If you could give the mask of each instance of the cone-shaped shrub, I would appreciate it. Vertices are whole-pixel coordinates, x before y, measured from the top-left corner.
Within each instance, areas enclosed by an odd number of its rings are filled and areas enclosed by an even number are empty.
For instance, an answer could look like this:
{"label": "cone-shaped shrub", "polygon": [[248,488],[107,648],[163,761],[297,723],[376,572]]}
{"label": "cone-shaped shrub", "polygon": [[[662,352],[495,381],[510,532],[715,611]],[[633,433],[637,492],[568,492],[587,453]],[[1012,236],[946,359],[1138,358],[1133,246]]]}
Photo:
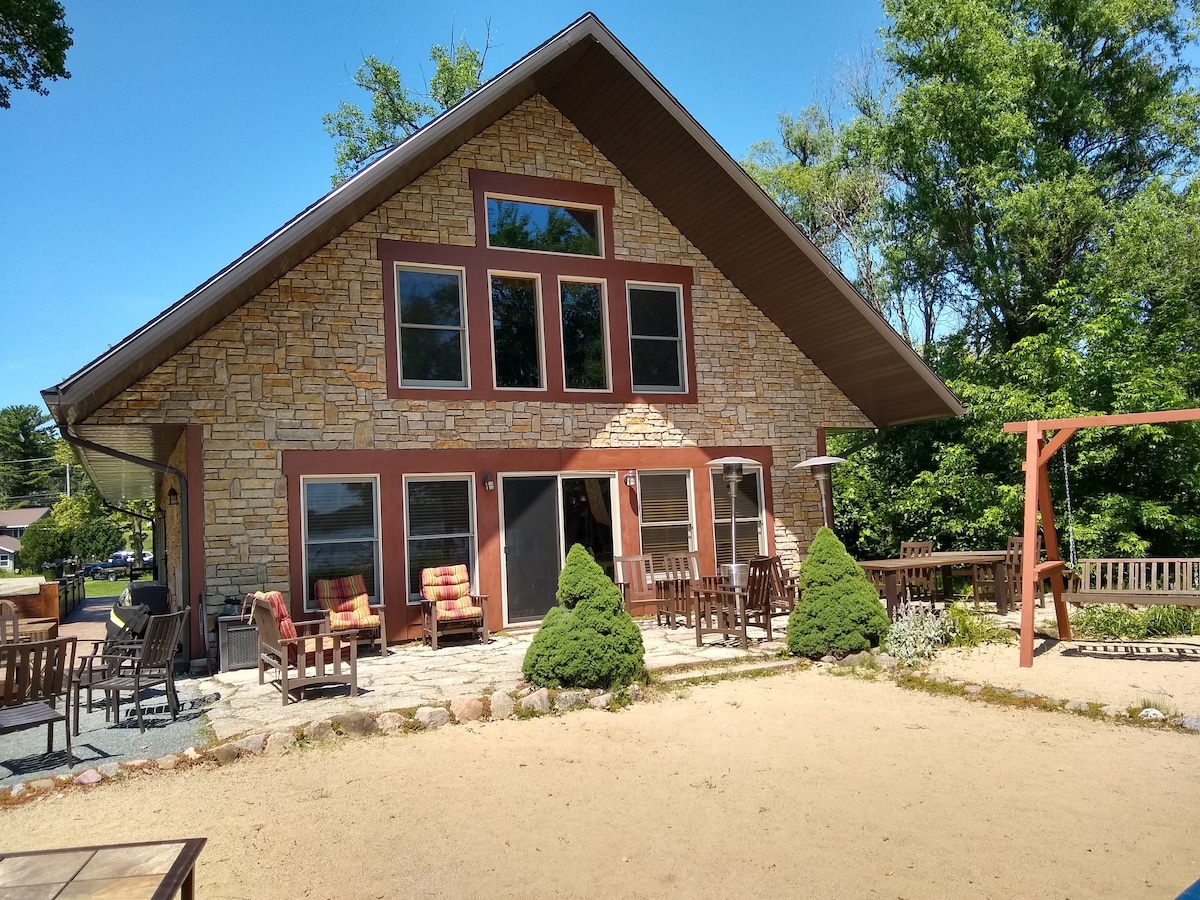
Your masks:
{"label": "cone-shaped shrub", "polygon": [[802,602],[798,603],[790,616],[787,635],[789,651],[792,655],[819,658],[828,654],[842,655],[867,649],[878,644],[890,624],[875,589],[831,529],[823,526],[814,538],[801,569]]}
{"label": "cone-shaped shrub", "polygon": [[523,675],[535,684],[557,687],[602,688],[629,684],[643,675],[644,646],[637,624],[624,610],[620,591],[581,545],[576,544],[570,550],[560,576],[556,596],[559,604],[548,611],[524,658]]}

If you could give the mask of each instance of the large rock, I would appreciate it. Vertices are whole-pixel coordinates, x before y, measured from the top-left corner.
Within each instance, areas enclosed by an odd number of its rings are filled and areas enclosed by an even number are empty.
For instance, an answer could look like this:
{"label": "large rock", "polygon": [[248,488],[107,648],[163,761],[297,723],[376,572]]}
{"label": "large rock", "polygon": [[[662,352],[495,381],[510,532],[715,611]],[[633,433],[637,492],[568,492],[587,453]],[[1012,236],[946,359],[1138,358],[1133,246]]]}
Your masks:
{"label": "large rock", "polygon": [[1174,724],[1193,731],[1200,732],[1200,716],[1183,716],[1175,719]]}
{"label": "large rock", "polygon": [[1142,720],[1162,720],[1166,718],[1165,714],[1161,711],[1151,707],[1142,709],[1138,715],[1138,718]]}
{"label": "large rock", "polygon": [[375,722],[371,717],[361,710],[351,710],[331,717],[330,723],[345,734],[359,736],[372,733],[378,730]]}
{"label": "large rock", "polygon": [[546,713],[550,711],[550,706],[549,691],[545,688],[541,688],[522,698],[519,703],[521,709],[527,711],[537,714]]}
{"label": "large rock", "polygon": [[483,717],[483,704],[481,699],[477,697],[458,697],[451,700],[450,705],[450,711],[457,722],[462,723],[476,721]]}
{"label": "large rock", "polygon": [[159,769],[166,770],[172,770],[178,767],[181,761],[181,756],[174,754],[168,754],[157,759],[156,764]]}
{"label": "large rock", "polygon": [[210,749],[208,753],[219,765],[226,765],[236,760],[239,755],[238,749],[230,743],[226,743]]}
{"label": "large rock", "polygon": [[402,729],[405,725],[406,719],[401,713],[393,712],[386,712],[379,715],[376,723],[382,732],[389,732]]}
{"label": "large rock", "polygon": [[260,753],[263,749],[266,743],[267,735],[258,732],[230,742],[239,752],[252,755]]}
{"label": "large rock", "polygon": [[644,698],[644,692],[640,684],[634,682],[629,685],[627,689],[627,694],[631,701],[636,702],[641,702]]}
{"label": "large rock", "polygon": [[283,753],[295,744],[295,736],[289,731],[276,731],[268,735],[264,749],[265,753],[274,755]]}
{"label": "large rock", "polygon": [[304,738],[308,741],[314,743],[331,739],[337,734],[333,729],[330,720],[326,719],[311,723],[306,726],[303,731]]}
{"label": "large rock", "polygon": [[93,785],[102,781],[103,777],[96,769],[92,768],[83,772],[74,778],[74,783],[81,785]]}
{"label": "large rock", "polygon": [[1072,700],[1065,705],[1065,709],[1069,711],[1086,712],[1090,710],[1090,703],[1086,701]]}
{"label": "large rock", "polygon": [[114,778],[120,771],[121,765],[116,762],[112,762],[102,764],[96,767],[99,773],[106,778]]}
{"label": "large rock", "polygon": [[494,720],[506,719],[513,715],[515,708],[515,702],[511,696],[504,692],[500,691],[494,691],[489,698],[490,712],[490,717]]}
{"label": "large rock", "polygon": [[587,695],[582,691],[563,691],[558,693],[555,699],[555,708],[560,711],[569,711],[584,707],[587,703]]}
{"label": "large rock", "polygon": [[417,709],[415,716],[416,721],[424,728],[429,729],[434,729],[449,724],[450,720],[450,715],[447,709],[440,707],[422,707]]}
{"label": "large rock", "polygon": [[594,709],[609,709],[612,701],[612,693],[603,693],[593,697],[588,701],[588,705]]}

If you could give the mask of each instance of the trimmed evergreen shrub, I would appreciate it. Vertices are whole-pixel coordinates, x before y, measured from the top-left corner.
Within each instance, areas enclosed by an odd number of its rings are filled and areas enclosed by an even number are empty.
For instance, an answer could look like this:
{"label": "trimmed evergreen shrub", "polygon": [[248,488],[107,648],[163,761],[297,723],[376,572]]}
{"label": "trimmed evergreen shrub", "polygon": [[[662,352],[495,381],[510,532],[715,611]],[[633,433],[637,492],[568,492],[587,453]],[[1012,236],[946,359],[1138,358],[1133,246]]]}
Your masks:
{"label": "trimmed evergreen shrub", "polygon": [[789,619],[787,635],[789,653],[816,659],[831,653],[838,656],[867,649],[878,644],[887,631],[889,622],[876,590],[832,530],[823,526],[813,540],[801,570],[802,601],[796,605]]}
{"label": "trimmed evergreen shrub", "polygon": [[620,591],[581,545],[577,544],[570,549],[555,593],[559,604],[548,611],[525,656],[522,669],[524,676],[532,683],[551,687],[604,688],[626,685],[644,675],[644,648],[640,631],[632,618],[625,612]]}

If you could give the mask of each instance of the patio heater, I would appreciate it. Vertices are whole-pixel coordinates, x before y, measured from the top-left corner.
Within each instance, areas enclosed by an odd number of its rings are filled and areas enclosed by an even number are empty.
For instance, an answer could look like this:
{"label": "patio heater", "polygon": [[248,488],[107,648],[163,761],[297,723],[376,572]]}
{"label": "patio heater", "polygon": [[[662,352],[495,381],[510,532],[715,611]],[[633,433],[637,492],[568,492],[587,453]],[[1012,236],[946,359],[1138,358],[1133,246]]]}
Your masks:
{"label": "patio heater", "polygon": [[832,456],[821,456],[810,458],[794,465],[793,469],[811,468],[818,486],[823,524],[828,528],[833,528],[833,514],[827,497],[830,481],[831,466],[847,461],[843,458]]}
{"label": "patio heater", "polygon": [[712,467],[721,466],[723,477],[728,487],[730,503],[730,516],[731,559],[729,565],[721,568],[726,569],[726,576],[729,583],[737,587],[745,586],[748,573],[748,565],[737,563],[736,542],[736,501],[737,487],[743,477],[744,466],[758,466],[757,461],[742,457],[723,457],[709,462]]}

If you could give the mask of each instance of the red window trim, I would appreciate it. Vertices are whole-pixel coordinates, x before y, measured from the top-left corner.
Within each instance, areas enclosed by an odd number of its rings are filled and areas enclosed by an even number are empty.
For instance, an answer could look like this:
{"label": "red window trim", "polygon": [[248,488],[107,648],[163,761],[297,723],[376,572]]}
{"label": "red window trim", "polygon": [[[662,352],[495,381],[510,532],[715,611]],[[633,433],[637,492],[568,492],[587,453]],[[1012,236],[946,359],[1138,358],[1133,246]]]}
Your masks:
{"label": "red window trim", "polygon": [[[611,257],[613,189],[607,186],[475,170],[469,173],[476,213],[475,246],[448,245],[379,238],[376,251],[383,268],[386,386],[389,399],[500,400],[573,403],[617,402],[697,403],[692,300],[693,268],[686,266],[615,260]],[[395,267],[405,264],[456,267],[465,270],[469,388],[430,388],[400,385]],[[563,202],[602,206],[605,258],[487,247],[485,194],[492,192]],[[489,270],[527,273],[541,278],[546,383],[543,390],[495,388],[491,341]],[[686,361],[686,392],[634,392],[630,358],[630,330],[626,285],[631,282],[677,285],[682,289],[683,336]],[[568,390],[564,386],[560,298],[557,284],[560,277],[605,280],[611,390],[607,391]]]}

